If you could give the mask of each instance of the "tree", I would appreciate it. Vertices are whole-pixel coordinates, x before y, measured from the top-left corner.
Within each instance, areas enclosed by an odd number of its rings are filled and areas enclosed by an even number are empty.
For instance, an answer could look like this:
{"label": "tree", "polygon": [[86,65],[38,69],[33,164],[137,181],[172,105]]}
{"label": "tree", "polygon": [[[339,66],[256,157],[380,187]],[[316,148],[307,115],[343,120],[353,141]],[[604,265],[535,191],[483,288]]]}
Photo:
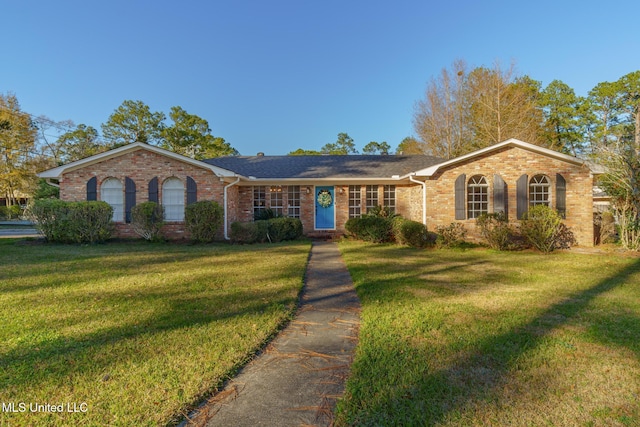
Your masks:
{"label": "tree", "polygon": [[53,167],[61,165],[64,161],[63,150],[61,145],[60,136],[62,129],[73,127],[73,121],[67,120],[57,122],[45,116],[41,115],[33,120],[34,124],[38,131],[39,149],[43,159],[43,163],[48,163],[44,159],[48,159],[49,166]]}
{"label": "tree", "polygon": [[99,138],[98,132],[95,128],[80,123],[75,130],[69,131],[61,135],[57,141],[60,148],[60,158],[65,163],[82,159],[108,150],[110,147]]}
{"label": "tree", "polygon": [[171,108],[169,116],[173,122],[173,126],[164,127],[161,132],[162,139],[160,146],[180,154],[200,160],[215,157],[238,154],[237,150],[233,148],[222,138],[213,136],[206,120],[196,115],[190,114],[177,105]]}
{"label": "tree", "polygon": [[162,134],[164,127],[165,114],[161,112],[151,112],[149,107],[141,101],[137,101],[125,100],[108,119],[106,123],[102,124],[102,130],[104,138],[112,142],[114,147],[138,142],[158,145],[162,140]]}
{"label": "tree", "polygon": [[584,133],[584,124],[583,119],[585,111],[585,99],[576,95],[574,90],[560,80],[553,80],[541,93],[540,102],[544,115],[544,138],[548,146],[575,156],[584,154],[587,149]]}
{"label": "tree", "polygon": [[438,79],[432,78],[427,86],[424,99],[416,103],[413,121],[415,130],[424,145],[424,152],[432,155],[449,159],[470,151],[468,145],[471,140],[469,124],[469,117],[470,111],[468,103],[467,76],[467,67],[463,60],[458,60],[453,63],[451,70],[443,69]]}
{"label": "tree", "polygon": [[321,149],[321,153],[325,154],[340,155],[357,154],[358,152],[355,147],[354,140],[346,133],[339,133],[337,141],[334,143],[328,143],[324,145]]}
{"label": "tree", "polygon": [[319,151],[315,150],[307,150],[300,148],[297,149],[288,153],[288,155],[292,156],[311,155],[319,155],[323,154]]}
{"label": "tree", "polygon": [[12,94],[0,95],[0,194],[3,194],[7,201],[7,205],[17,205],[20,194],[29,194],[36,184],[35,171],[33,165],[32,158],[36,140],[37,130],[29,114],[22,112],[17,98]]}
{"label": "tree", "polygon": [[640,70],[627,74],[614,83],[600,84],[590,92],[600,121],[598,142],[596,144],[596,159],[606,170],[600,180],[600,184],[611,198],[613,210],[619,226],[621,243],[626,249],[640,250],[640,83]]}
{"label": "tree", "polygon": [[620,88],[618,83],[602,82],[597,85],[589,92],[588,97],[591,108],[595,118],[593,125],[592,139],[591,143],[600,147],[616,140],[619,128],[619,120],[622,109],[620,95]]}
{"label": "tree", "polygon": [[372,141],[366,145],[363,149],[363,154],[378,154],[385,155],[389,154],[390,148],[391,148],[388,143],[384,141],[380,143]]}
{"label": "tree", "polygon": [[484,68],[477,68],[470,73],[468,85],[471,108],[470,120],[473,136],[472,148],[477,149],[486,147],[501,142],[510,138],[515,138],[535,144],[543,143],[540,137],[542,133],[542,113],[537,105],[537,99],[540,83],[533,80],[528,77],[515,78],[514,65],[503,71],[497,63],[492,69]]}
{"label": "tree", "polygon": [[406,137],[401,141],[396,150],[396,154],[413,155],[424,154],[426,150],[425,144],[419,141],[415,138],[411,136]]}

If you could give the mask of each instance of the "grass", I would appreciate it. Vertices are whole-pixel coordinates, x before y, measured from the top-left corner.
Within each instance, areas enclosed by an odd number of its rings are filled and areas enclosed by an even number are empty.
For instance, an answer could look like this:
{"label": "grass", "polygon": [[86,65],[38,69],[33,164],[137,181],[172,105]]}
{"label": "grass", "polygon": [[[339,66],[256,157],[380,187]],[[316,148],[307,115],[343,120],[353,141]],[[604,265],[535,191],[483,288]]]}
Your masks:
{"label": "grass", "polygon": [[417,250],[388,245],[372,245],[349,241],[339,244],[363,306],[359,343],[344,399],[339,402],[336,425],[523,426],[640,426],[640,259],[622,256],[557,253],[546,256],[531,252],[504,253],[487,250]]}
{"label": "grass", "polygon": [[[27,405],[24,413],[0,412],[0,425],[90,425],[164,425],[174,423],[217,387],[255,352],[292,314],[301,288],[310,244],[306,242],[270,245],[235,246],[223,245],[158,245],[139,243],[118,243],[88,246],[25,244],[12,239],[0,239],[0,402]],[[67,404],[87,410],[79,413],[30,413],[30,404]]]}

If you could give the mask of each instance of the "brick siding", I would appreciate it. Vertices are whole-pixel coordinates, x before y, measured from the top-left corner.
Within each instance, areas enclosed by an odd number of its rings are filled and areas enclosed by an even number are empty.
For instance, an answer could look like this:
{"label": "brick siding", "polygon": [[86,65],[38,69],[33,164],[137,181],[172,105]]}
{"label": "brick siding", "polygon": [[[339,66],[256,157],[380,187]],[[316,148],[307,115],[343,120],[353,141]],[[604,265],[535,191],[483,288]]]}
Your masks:
{"label": "brick siding", "polygon": [[584,246],[593,246],[593,205],[592,198],[593,178],[588,167],[576,165],[517,147],[506,147],[498,151],[457,164],[439,172],[427,181],[427,227],[434,232],[437,226],[446,226],[453,222],[460,222],[465,226],[469,240],[479,240],[479,235],[476,229],[474,219],[455,220],[454,182],[460,174],[466,174],[467,180],[475,175],[485,175],[489,184],[489,212],[493,212],[493,203],[492,198],[494,173],[500,175],[507,185],[508,215],[510,223],[517,223],[516,202],[516,181],[523,173],[530,177],[540,174],[546,175],[551,181],[550,192],[551,206],[556,208],[556,173],[562,174],[566,181],[566,224],[573,232],[579,245]]}
{"label": "brick siding", "polygon": [[[97,180],[97,192],[99,201],[101,184],[108,178],[118,178],[123,184],[123,201],[124,199],[124,185],[125,177],[132,179],[136,186],[136,203],[148,202],[148,190],[149,182],[154,176],[158,178],[159,201],[162,201],[162,183],[167,179],[172,177],[180,179],[185,184],[185,206],[186,204],[186,176],[193,178],[197,185],[197,200],[214,200],[222,205],[224,184],[209,170],[202,168],[145,150],[141,149],[93,164],[65,173],[60,182],[60,199],[70,201],[79,201],[86,200],[86,189],[87,181],[95,176]],[[176,239],[187,238],[183,222],[170,222],[164,226],[163,233],[167,238]],[[122,222],[116,222],[116,237],[138,237],[134,232],[130,224]]]}

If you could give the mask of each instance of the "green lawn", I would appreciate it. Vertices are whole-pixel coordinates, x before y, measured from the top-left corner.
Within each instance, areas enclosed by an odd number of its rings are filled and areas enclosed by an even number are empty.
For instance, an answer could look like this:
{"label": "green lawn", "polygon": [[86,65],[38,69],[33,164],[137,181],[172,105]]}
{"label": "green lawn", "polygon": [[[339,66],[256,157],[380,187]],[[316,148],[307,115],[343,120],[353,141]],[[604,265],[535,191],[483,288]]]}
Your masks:
{"label": "green lawn", "polygon": [[[235,246],[225,245],[156,245],[141,243],[117,243],[89,246],[27,244],[0,238],[0,403],[14,403],[17,412],[24,403],[25,413],[0,412],[0,426],[37,425],[163,425],[180,420],[181,412],[190,409],[217,386],[264,343],[292,313],[302,285],[310,244],[306,242],[270,245]],[[67,405],[74,409],[87,411],[75,413],[30,413],[31,404]]]}
{"label": "green lawn", "polygon": [[373,245],[346,241],[339,245],[354,280],[363,308],[359,343],[345,397],[338,405],[337,425],[516,426],[640,426],[640,259],[613,255],[584,255],[569,253],[555,253],[547,256],[531,252],[502,253],[488,250],[417,250],[388,245]]}

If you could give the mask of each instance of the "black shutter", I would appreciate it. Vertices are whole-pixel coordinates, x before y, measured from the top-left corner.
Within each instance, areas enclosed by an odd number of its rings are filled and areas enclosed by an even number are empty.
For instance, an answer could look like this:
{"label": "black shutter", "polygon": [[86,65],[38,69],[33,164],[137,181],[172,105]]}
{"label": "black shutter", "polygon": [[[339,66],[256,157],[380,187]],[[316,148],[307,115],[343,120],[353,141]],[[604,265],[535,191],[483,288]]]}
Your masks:
{"label": "black shutter", "polygon": [[524,174],[517,180],[516,185],[517,211],[517,219],[522,219],[526,212],[528,212],[528,175]]}
{"label": "black shutter", "polygon": [[566,218],[566,180],[559,172],[556,176],[556,209],[562,218]]}
{"label": "black shutter", "polygon": [[493,213],[504,213],[505,217],[507,217],[507,186],[505,182],[499,174],[495,174],[493,180]]}
{"label": "black shutter", "polygon": [[131,209],[135,206],[136,202],[136,187],[134,181],[127,176],[125,179],[125,221],[130,224],[131,220]]}
{"label": "black shutter", "polygon": [[93,177],[87,181],[86,188],[86,200],[89,201],[96,201],[97,199],[97,179],[95,176]]}
{"label": "black shutter", "polygon": [[194,203],[197,201],[197,185],[195,181],[192,177],[187,176],[187,205]]}
{"label": "black shutter", "polygon": [[148,194],[148,201],[152,202],[159,203],[159,198],[158,179],[159,178],[155,177],[149,181]]}
{"label": "black shutter", "polygon": [[466,174],[462,174],[455,180],[455,220],[462,220],[466,219],[465,187],[466,187]]}

